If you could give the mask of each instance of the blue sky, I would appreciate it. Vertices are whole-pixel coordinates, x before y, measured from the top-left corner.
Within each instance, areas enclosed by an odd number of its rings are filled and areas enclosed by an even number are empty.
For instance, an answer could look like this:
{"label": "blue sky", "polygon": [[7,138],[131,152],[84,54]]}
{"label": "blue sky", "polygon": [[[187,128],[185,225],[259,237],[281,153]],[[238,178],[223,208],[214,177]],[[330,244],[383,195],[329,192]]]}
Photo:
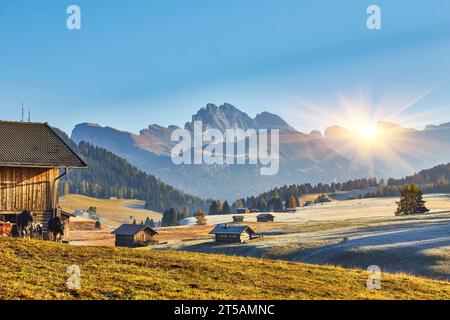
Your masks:
{"label": "blue sky", "polygon": [[[369,107],[369,113],[376,114],[381,102],[385,111],[382,117],[395,115],[392,119],[405,125],[421,128],[426,124],[450,121],[450,2],[446,0],[372,1],[356,0],[335,1],[195,0],[185,1],[114,0],[42,0],[38,1],[6,0],[0,2],[0,119],[16,120],[20,118],[20,106],[23,102],[32,109],[32,121],[46,121],[69,132],[76,123],[95,122],[134,132],[153,123],[182,125],[200,108],[210,102],[218,104],[229,102],[251,115],[265,110],[279,114],[299,130],[323,129],[339,117],[342,96],[354,103],[363,100]],[[71,4],[80,5],[82,14],[82,30],[69,31],[66,27],[66,8]],[[369,31],[366,27],[366,9],[371,4],[379,4],[382,14],[382,30]],[[395,112],[411,101],[417,101],[401,113]]]}

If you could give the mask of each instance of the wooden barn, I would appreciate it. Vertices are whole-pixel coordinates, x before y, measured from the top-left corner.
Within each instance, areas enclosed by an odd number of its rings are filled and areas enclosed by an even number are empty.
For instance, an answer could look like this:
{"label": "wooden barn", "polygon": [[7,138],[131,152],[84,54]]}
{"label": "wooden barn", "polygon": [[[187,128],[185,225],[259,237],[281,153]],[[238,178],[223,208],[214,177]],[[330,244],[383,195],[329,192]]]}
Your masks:
{"label": "wooden barn", "polygon": [[215,242],[224,242],[228,243],[230,242],[239,243],[243,243],[255,238],[256,232],[252,230],[249,226],[231,226],[224,224],[226,225],[218,225],[209,233],[215,235]]}
{"label": "wooden barn", "polygon": [[274,222],[275,217],[271,214],[261,214],[257,216],[257,222]]}
{"label": "wooden barn", "polygon": [[68,228],[69,219],[71,215],[60,210],[58,206],[59,190],[59,181],[66,173],[68,168],[81,168],[86,167],[85,163],[58,135],[47,123],[12,122],[0,121],[0,221],[15,223],[17,215],[26,210],[32,212],[35,222],[42,224],[44,240],[48,238],[47,229],[49,219],[53,216],[60,216]]}
{"label": "wooden barn", "polygon": [[152,242],[155,242],[153,238],[158,233],[153,229],[147,225],[129,224],[122,224],[121,226],[112,232],[115,236],[115,246],[120,247],[136,247],[145,246]]}
{"label": "wooden barn", "polygon": [[232,219],[233,217],[233,222],[235,223],[239,223],[244,222],[244,219],[245,217],[241,215],[237,215],[239,216],[233,216]]}

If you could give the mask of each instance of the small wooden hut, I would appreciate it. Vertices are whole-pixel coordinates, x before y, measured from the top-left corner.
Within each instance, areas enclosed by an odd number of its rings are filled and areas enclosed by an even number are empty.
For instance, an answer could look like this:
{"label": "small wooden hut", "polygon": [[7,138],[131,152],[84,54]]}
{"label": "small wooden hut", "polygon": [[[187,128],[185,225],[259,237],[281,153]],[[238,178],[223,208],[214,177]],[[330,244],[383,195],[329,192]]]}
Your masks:
{"label": "small wooden hut", "polygon": [[274,222],[275,217],[271,214],[261,214],[257,216],[257,222]]}
{"label": "small wooden hut", "polygon": [[68,168],[84,168],[86,164],[59,136],[47,123],[14,122],[0,121],[0,221],[15,223],[17,215],[24,211],[29,211],[33,213],[35,222],[42,224],[44,240],[48,237],[47,231],[49,219],[54,216],[60,216],[66,225],[66,230],[69,230],[68,226],[70,214],[63,212],[58,208],[59,190],[59,181],[66,173]]}
{"label": "small wooden hut", "polygon": [[111,233],[115,235],[115,246],[120,247],[129,247],[131,248],[136,247],[145,246],[152,242],[155,242],[153,238],[158,233],[153,229],[147,225],[129,224],[123,224]]}
{"label": "small wooden hut", "polygon": [[249,226],[231,226],[226,224],[224,225],[218,225],[209,233],[215,235],[215,242],[224,242],[228,243],[232,242],[239,243],[243,243],[255,238],[256,232],[252,230]]}

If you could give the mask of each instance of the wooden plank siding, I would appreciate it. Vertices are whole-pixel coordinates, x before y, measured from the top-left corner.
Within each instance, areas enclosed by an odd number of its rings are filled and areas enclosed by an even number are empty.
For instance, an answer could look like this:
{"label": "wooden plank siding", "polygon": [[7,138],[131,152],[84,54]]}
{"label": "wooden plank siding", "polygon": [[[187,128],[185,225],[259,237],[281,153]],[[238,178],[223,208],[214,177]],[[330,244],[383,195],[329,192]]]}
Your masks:
{"label": "wooden plank siding", "polygon": [[250,240],[250,235],[247,233],[245,232],[240,235],[236,234],[216,234],[216,242],[231,242],[244,243]]}
{"label": "wooden plank siding", "polygon": [[115,246],[120,247],[135,247],[142,243],[154,242],[153,241],[153,236],[144,231],[141,231],[134,235],[116,235],[115,242]]}
{"label": "wooden plank siding", "polygon": [[[55,178],[59,176],[59,169],[55,168],[50,169],[34,168],[22,168],[0,167],[0,213],[9,213],[16,214],[26,210],[32,211],[33,213],[44,212],[48,212],[53,210],[53,203],[54,187],[53,183]],[[55,187],[58,188],[58,183]]]}

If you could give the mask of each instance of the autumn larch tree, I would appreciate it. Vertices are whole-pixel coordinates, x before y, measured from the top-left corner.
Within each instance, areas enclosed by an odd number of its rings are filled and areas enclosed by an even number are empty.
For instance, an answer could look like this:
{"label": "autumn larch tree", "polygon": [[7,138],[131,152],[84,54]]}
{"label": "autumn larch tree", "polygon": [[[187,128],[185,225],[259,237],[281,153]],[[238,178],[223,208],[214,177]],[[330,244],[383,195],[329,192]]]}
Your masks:
{"label": "autumn larch tree", "polygon": [[206,215],[204,211],[203,210],[199,210],[195,215],[195,216],[197,220],[197,225],[206,225],[207,223]]}
{"label": "autumn larch tree", "polygon": [[186,206],[185,206],[182,213],[181,218],[181,219],[185,219],[190,217],[190,212],[188,207]]}

